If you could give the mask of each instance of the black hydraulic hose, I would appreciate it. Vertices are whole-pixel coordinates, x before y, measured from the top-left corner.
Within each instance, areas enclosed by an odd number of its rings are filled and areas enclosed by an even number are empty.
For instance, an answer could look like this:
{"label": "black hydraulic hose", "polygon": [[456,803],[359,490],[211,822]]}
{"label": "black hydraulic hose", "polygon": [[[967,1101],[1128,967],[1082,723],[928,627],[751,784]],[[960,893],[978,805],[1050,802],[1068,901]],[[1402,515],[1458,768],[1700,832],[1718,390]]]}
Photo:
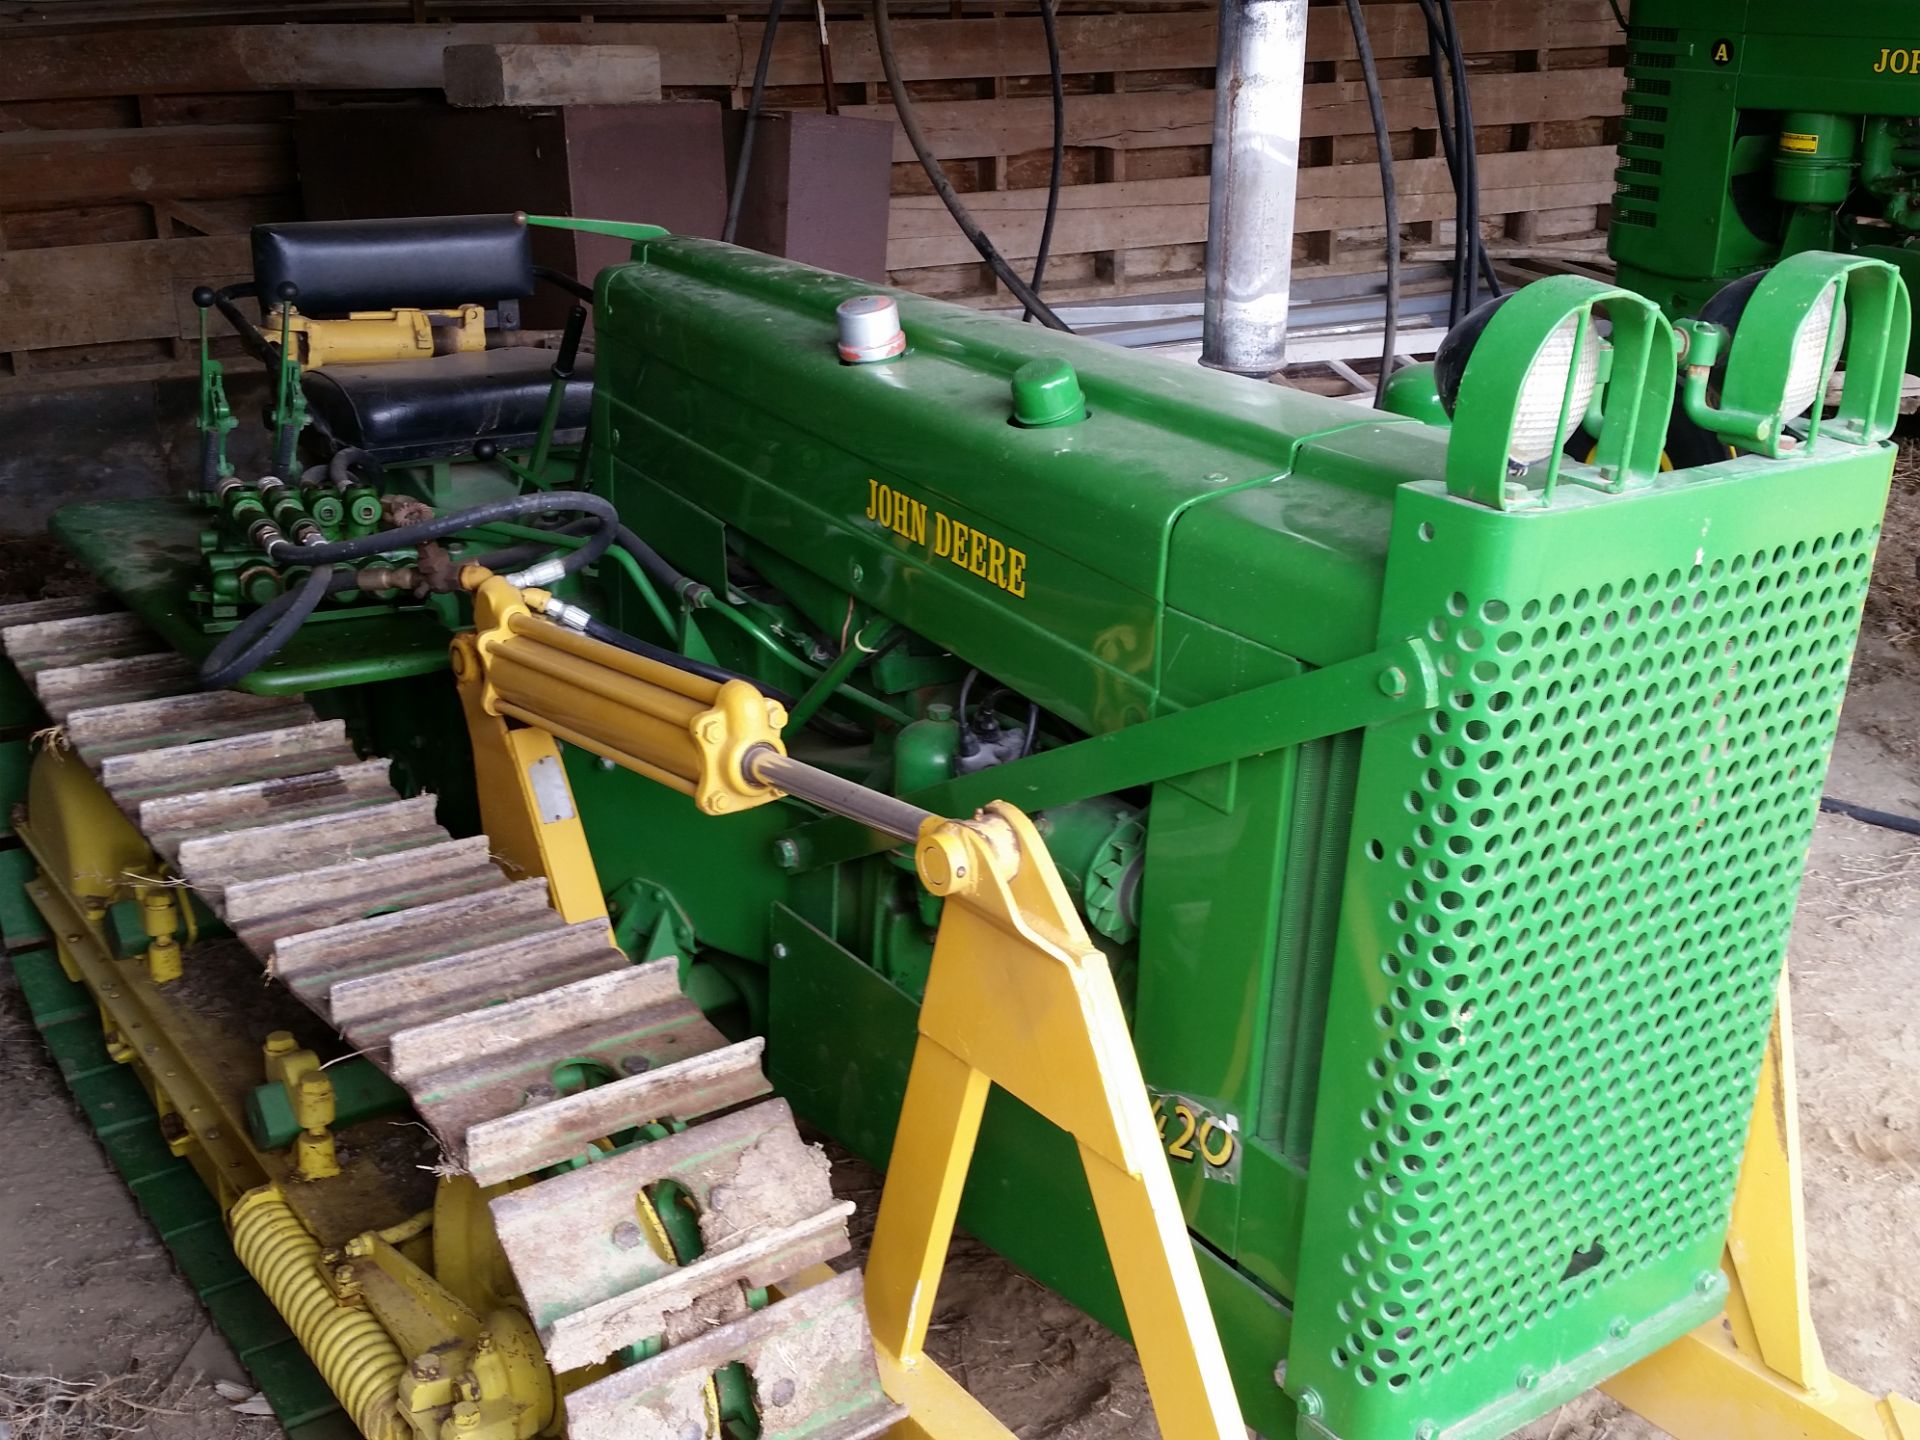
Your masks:
{"label": "black hydraulic hose", "polygon": [[1920,819],[1861,806],[1830,796],[1822,796],[1819,807],[1822,812],[1837,814],[1871,825],[1906,834],[1920,835]]}
{"label": "black hydraulic hose", "polygon": [[901,126],[931,184],[960,229],[998,279],[1028,311],[1052,329],[1071,330],[1011,266],[967,210],[929,146],[920,127],[917,113],[900,74],[891,31],[888,0],[874,0],[873,19],[876,41],[884,73]]}
{"label": "black hydraulic hose", "polygon": [[[300,546],[282,542],[270,548],[275,562],[313,564],[313,570],[299,588],[281,594],[242,620],[207,656],[199,672],[202,685],[209,689],[229,687],[274,656],[318,607],[330,588],[348,588],[356,582],[354,568],[336,563],[415,546],[459,531],[544,513],[586,513],[563,530],[573,530],[584,522],[595,526],[586,543],[558,557],[564,574],[570,574],[599,558],[613,542],[620,527],[614,507],[603,498],[579,492],[558,491],[519,496],[346,541]],[[485,558],[499,562],[519,559],[514,547]],[[534,556],[553,548],[532,543]]]}
{"label": "black hydraulic hose", "polygon": [[526,568],[549,552],[550,547],[537,542],[529,541],[471,557],[471,563],[497,573],[507,573]]}
{"label": "black hydraulic hose", "polygon": [[[1041,236],[1035,261],[1031,286],[1036,294],[1041,291],[1052,244],[1063,180],[1065,141],[1065,98],[1063,69],[1056,20],[1056,0],[1041,0],[1041,15],[1049,61],[1052,108],[1052,136],[1048,196]],[[1035,317],[1031,308],[1023,311],[1023,322],[1029,322]]]}
{"label": "black hydraulic hose", "polygon": [[336,488],[345,489],[354,483],[353,470],[360,466],[366,474],[366,484],[377,485],[383,477],[383,466],[367,451],[345,446],[330,457],[326,469],[328,479]]}
{"label": "black hydraulic hose", "polygon": [[[524,568],[552,551],[554,547],[549,543],[538,540],[529,540],[515,543],[497,550],[472,556],[470,562],[492,571],[506,573]],[[599,524],[597,517],[589,517],[551,528],[550,533],[557,536],[579,535]]]}
{"label": "black hydraulic hose", "polygon": [[669,593],[692,598],[709,591],[707,587],[681,572],[649,545],[636,532],[621,524],[616,530],[615,542],[635,560],[649,579]]}
{"label": "black hydraulic hose", "polygon": [[557,512],[582,513],[599,521],[586,543],[559,557],[565,573],[570,574],[598,559],[614,541],[619,525],[617,510],[605,498],[578,491],[551,491],[522,495],[477,506],[410,525],[336,542],[302,545],[283,542],[271,546],[270,556],[278,563],[323,564],[363,558],[393,550],[411,547],[458,532],[504,521],[518,521],[527,516]]}
{"label": "black hydraulic hose", "polygon": [[208,653],[199,667],[198,680],[204,689],[221,689],[235,684],[278,652],[314,611],[331,589],[353,585],[355,573],[350,567],[316,566],[296,589],[286,591],[241,620]]}
{"label": "black hydraulic hose", "polygon": [[769,697],[789,707],[795,702],[791,694],[739,673],[689,657],[677,651],[642,640],[595,618],[588,617],[584,631],[589,637],[642,657],[718,683],[741,679]]}
{"label": "black hydraulic hose", "polygon": [[[629,554],[653,583],[667,593],[697,600],[711,589],[679,571],[629,527],[621,525],[616,528],[614,544]],[[498,572],[521,568],[554,548],[535,539],[472,557],[473,563]],[[553,528],[554,535],[576,535],[599,522],[596,516]]]}
{"label": "black hydraulic hose", "polygon": [[1630,29],[1628,20],[1621,7],[1620,0],[1608,0],[1621,31],[1626,32]]}
{"label": "black hydraulic hose", "polygon": [[1400,293],[1400,242],[1397,191],[1390,135],[1373,51],[1359,0],[1345,0],[1365,83],[1378,152],[1386,230],[1386,300],[1381,367],[1376,389],[1376,406],[1383,408],[1397,348],[1397,311]]}
{"label": "black hydraulic hose", "polygon": [[741,213],[772,55],[785,0],[769,0],[749,103],[742,132],[741,142],[721,238],[730,244],[734,241]]}

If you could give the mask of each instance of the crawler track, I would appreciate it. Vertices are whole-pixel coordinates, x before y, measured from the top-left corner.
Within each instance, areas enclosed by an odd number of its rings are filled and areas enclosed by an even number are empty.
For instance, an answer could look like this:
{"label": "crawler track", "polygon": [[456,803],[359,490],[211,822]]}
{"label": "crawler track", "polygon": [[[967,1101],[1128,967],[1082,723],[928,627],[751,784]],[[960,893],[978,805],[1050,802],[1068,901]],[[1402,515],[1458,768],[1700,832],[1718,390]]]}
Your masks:
{"label": "crawler track", "polygon": [[[679,991],[673,958],[631,966],[601,921],[567,925],[550,907],[544,880],[510,880],[490,858],[484,837],[456,839],[434,822],[432,799],[397,795],[381,762],[360,759],[339,721],[321,720],[303,700],[195,690],[191,668],[122,611],[45,618],[47,606],[0,607],[0,643],[73,749],[161,858],[203,898],[276,978],[404,1087],[451,1163],[485,1186],[545,1175],[491,1201],[497,1232],[554,1371],[593,1366],[637,1343],[665,1339],[657,1354],[571,1391],[565,1409],[572,1440],[662,1436],[683,1440],[708,1434],[707,1377],[734,1361],[752,1371],[765,1439],[855,1440],[884,1433],[902,1414],[879,1389],[857,1274],[845,1274],[752,1311],[747,1291],[777,1285],[846,1250],[849,1203],[833,1199],[825,1158],[803,1142],[760,1069],[761,1040],[729,1043]],[[637,1197],[666,1180],[681,1186],[697,1207],[703,1253],[678,1265],[635,1237]],[[661,1121],[677,1132],[558,1174],[602,1140]],[[584,1090],[563,1081],[586,1068],[605,1080]]]}

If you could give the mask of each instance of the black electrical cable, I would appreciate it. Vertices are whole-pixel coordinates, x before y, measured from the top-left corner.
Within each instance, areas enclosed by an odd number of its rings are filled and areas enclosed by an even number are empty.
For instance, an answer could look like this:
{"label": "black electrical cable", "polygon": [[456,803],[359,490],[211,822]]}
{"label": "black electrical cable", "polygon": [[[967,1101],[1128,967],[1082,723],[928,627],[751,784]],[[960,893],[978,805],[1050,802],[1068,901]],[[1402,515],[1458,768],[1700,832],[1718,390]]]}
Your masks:
{"label": "black electrical cable", "polygon": [[1436,112],[1436,127],[1456,196],[1455,247],[1448,323],[1455,324],[1475,307],[1478,300],[1475,273],[1484,278],[1487,293],[1497,298],[1503,291],[1479,228],[1478,154],[1472,108],[1470,76],[1451,0],[1419,0],[1429,31],[1429,57]]}
{"label": "black electrical cable", "polygon": [[[1497,299],[1503,292],[1480,230],[1480,193],[1478,177],[1478,153],[1469,68],[1451,0],[1438,0],[1453,77],[1455,105],[1456,143],[1463,171],[1461,200],[1466,212],[1470,256],[1475,257],[1490,295]],[[1469,313],[1478,302],[1469,272],[1466,309]]]}
{"label": "black electrical cable", "polygon": [[1397,312],[1400,294],[1400,244],[1397,189],[1389,128],[1373,51],[1359,0],[1345,0],[1366,89],[1379,157],[1379,164],[1386,229],[1386,300],[1381,368],[1376,390],[1376,406],[1383,408],[1397,348]]}
{"label": "black electrical cable", "polygon": [[1618,23],[1623,32],[1628,32],[1630,29],[1627,17],[1622,10],[1619,0],[1608,0]]}
{"label": "black electrical cable", "polygon": [[728,243],[734,242],[741,213],[772,55],[785,0],[769,0],[749,103],[742,132],[740,147],[721,238]]}
{"label": "black electrical cable", "polygon": [[884,73],[901,126],[931,184],[960,229],[998,279],[1023,306],[1050,328],[1065,331],[1071,330],[1008,263],[964,205],[929,146],[919,125],[917,113],[900,75],[891,32],[888,0],[874,0],[873,18],[876,41]]}
{"label": "black electrical cable", "polygon": [[[1448,323],[1455,324],[1478,304],[1476,272],[1484,279],[1488,294],[1497,297],[1503,292],[1479,227],[1478,154],[1472,108],[1470,76],[1451,0],[1419,0],[1429,31],[1429,55],[1436,109],[1436,126],[1456,195],[1455,250]],[[1451,76],[1450,87],[1442,73],[1442,62]]]}
{"label": "black electrical cable", "polygon": [[863,668],[871,665],[903,644],[909,637],[910,632],[903,627],[895,629],[892,635],[884,642],[872,650],[864,653],[856,668]]}
{"label": "black electrical cable", "polygon": [[963,732],[967,727],[967,708],[972,687],[981,674],[977,667],[972,667],[964,677],[959,688],[955,710]]}
{"label": "black electrical cable", "polygon": [[1453,92],[1448,78],[1451,73],[1451,59],[1445,45],[1445,33],[1435,0],[1419,0],[1428,28],[1428,52],[1437,134],[1456,198],[1455,248],[1448,316],[1449,328],[1458,323],[1468,308],[1465,303],[1465,270],[1474,262],[1467,249],[1469,237],[1464,225],[1461,165],[1453,118]]}
{"label": "black electrical cable", "polygon": [[1434,1],[1428,25],[1439,24],[1441,44],[1451,79],[1451,123],[1454,130],[1455,246],[1453,278],[1455,303],[1461,315],[1470,314],[1476,303],[1476,269],[1479,245],[1477,210],[1477,153],[1475,134],[1462,108],[1465,91],[1464,61],[1455,44],[1456,35],[1450,24],[1451,12],[1440,8],[1438,0]]}
{"label": "black electrical cable", "polygon": [[316,566],[296,589],[287,590],[243,619],[210,650],[199,667],[198,681],[206,689],[224,689],[253,671],[283,647],[332,589],[352,586],[355,572],[349,567]]}
{"label": "black electrical cable", "polygon": [[[1065,141],[1065,98],[1063,69],[1056,22],[1055,0],[1041,0],[1041,16],[1049,62],[1052,109],[1052,137],[1047,204],[1031,284],[1036,295],[1041,291],[1052,244],[1063,180]],[[1034,312],[1029,308],[1023,311],[1023,323],[1034,319]]]}
{"label": "black electrical cable", "polygon": [[1476,267],[1481,246],[1478,219],[1477,146],[1470,113],[1470,100],[1464,58],[1459,51],[1457,31],[1453,24],[1449,0],[1440,7],[1442,41],[1452,79],[1452,120],[1455,130],[1455,153],[1458,164],[1454,177],[1456,196],[1455,237],[1455,280],[1461,315],[1470,314],[1477,303]]}
{"label": "black electrical cable", "polygon": [[1822,796],[1819,807],[1821,811],[1841,815],[1871,825],[1906,834],[1920,835],[1920,819],[1861,806],[1830,796]]}

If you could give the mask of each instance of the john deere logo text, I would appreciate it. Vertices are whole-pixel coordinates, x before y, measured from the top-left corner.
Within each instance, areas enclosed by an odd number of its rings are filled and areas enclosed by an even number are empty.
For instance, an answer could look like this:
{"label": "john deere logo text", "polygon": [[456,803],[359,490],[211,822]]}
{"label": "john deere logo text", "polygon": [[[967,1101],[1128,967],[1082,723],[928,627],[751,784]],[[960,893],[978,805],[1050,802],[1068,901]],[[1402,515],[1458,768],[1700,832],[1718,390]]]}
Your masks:
{"label": "john deere logo text", "polygon": [[939,511],[871,478],[865,517],[914,544],[924,547],[932,558],[944,559],[1019,599],[1025,596],[1027,556],[1025,552]]}
{"label": "john deere logo text", "polygon": [[1891,73],[1903,75],[1920,74],[1920,48],[1882,48],[1877,62],[1872,69],[1875,74]]}

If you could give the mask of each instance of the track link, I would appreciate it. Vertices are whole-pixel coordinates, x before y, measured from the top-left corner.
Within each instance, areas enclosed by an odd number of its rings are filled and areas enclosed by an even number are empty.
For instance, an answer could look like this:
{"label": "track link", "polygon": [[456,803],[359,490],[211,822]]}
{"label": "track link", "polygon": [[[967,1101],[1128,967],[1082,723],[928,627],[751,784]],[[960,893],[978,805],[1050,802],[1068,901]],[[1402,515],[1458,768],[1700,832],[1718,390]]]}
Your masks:
{"label": "track link", "polygon": [[[751,1372],[765,1440],[857,1440],[882,1434],[905,1414],[880,1391],[857,1272],[750,1310],[746,1296],[848,1251],[848,1203],[833,1199],[825,1156],[804,1142],[760,1069],[761,1040],[729,1043],[680,992],[673,958],[632,966],[600,921],[568,925],[551,909],[544,880],[511,880],[491,860],[484,837],[457,840],[434,821],[432,798],[398,796],[381,761],[361,760],[338,721],[321,720],[302,699],[197,691],[191,667],[123,611],[56,614],[36,604],[0,608],[0,645],[122,812],[277,978],[405,1089],[451,1164],[485,1186],[535,1175],[591,1152],[598,1140],[668,1119],[687,1129],[516,1189],[490,1202],[498,1234],[555,1373],[596,1365],[634,1344],[665,1338],[658,1354],[574,1389],[565,1400],[573,1440],[656,1436],[684,1440],[708,1434],[707,1377],[737,1361]],[[673,1181],[696,1205],[704,1252],[684,1266],[660,1258],[632,1223],[646,1190]],[[555,1074],[591,1068],[604,1082],[563,1094]]]}

